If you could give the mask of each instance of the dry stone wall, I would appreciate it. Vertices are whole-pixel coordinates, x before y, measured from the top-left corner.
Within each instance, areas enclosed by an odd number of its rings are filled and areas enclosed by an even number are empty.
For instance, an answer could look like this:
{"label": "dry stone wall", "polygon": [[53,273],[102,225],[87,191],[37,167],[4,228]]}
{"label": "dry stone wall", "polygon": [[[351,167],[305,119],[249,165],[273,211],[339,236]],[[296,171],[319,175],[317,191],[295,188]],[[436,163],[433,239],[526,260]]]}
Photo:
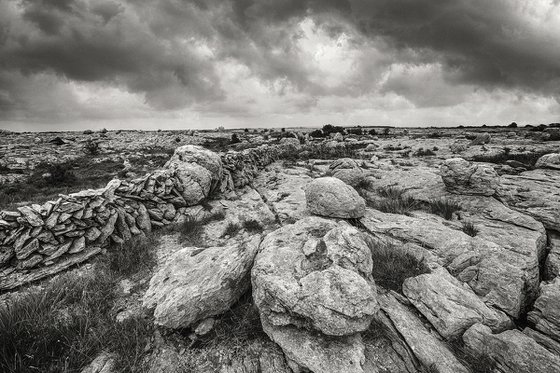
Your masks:
{"label": "dry stone wall", "polygon": [[59,272],[73,265],[84,261],[107,248],[114,249],[134,236],[148,233],[154,228],[174,223],[187,207],[196,205],[214,191],[226,192],[249,184],[256,176],[259,169],[296,150],[299,145],[295,139],[287,139],[280,144],[273,146],[263,146],[238,152],[229,152],[219,155],[197,146],[188,145],[178,148],[168,163],[160,170],[131,181],[113,180],[103,189],[83,191],[68,195],[62,195],[55,201],[20,207],[15,211],[0,211],[0,291],[12,289],[24,284]]}

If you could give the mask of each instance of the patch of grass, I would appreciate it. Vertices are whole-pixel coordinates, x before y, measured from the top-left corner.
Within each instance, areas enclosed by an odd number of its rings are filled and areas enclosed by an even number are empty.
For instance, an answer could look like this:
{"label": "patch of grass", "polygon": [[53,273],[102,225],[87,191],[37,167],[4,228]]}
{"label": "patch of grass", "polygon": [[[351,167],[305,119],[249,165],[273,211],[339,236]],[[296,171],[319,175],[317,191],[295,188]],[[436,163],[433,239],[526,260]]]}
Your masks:
{"label": "patch of grass", "polygon": [[431,213],[441,216],[447,220],[451,220],[453,218],[453,214],[457,211],[461,210],[461,205],[455,202],[445,199],[439,199],[437,200],[432,200],[428,202],[428,208]]}
{"label": "patch of grass", "polygon": [[116,296],[114,290],[122,271],[122,266],[113,271],[111,260],[98,262],[95,269],[84,274],[73,272],[60,275],[49,283],[41,290],[34,290],[6,305],[0,306],[0,371],[8,373],[25,372],[78,372],[101,352],[106,351],[116,355],[116,364],[118,372],[135,372],[142,371],[142,366],[153,327],[151,321],[140,317],[130,318],[122,323],[116,322],[114,304]]}
{"label": "patch of grass", "polygon": [[191,216],[187,216],[184,222],[174,227],[174,230],[179,232],[179,242],[182,244],[187,244],[193,246],[198,246],[202,244],[203,222],[197,220]]}
{"label": "patch of grass", "polygon": [[231,222],[226,226],[224,233],[224,236],[228,236],[229,235],[231,237],[235,236],[241,229],[241,228],[238,224]]}
{"label": "patch of grass", "polygon": [[247,220],[243,222],[243,228],[245,228],[248,232],[253,233],[259,233],[263,232],[264,229],[262,225],[257,221],[253,219],[249,220]]}
{"label": "patch of grass", "polygon": [[236,346],[241,346],[257,338],[267,338],[262,329],[258,310],[254,304],[252,297],[252,292],[249,290],[242,296],[238,302],[216,320],[215,326],[213,330],[202,342],[203,345],[217,345],[223,342],[232,343]]}
{"label": "patch of grass", "polygon": [[151,269],[156,265],[155,250],[158,243],[158,238],[153,234],[146,236],[135,236],[131,239],[120,245],[115,245],[108,256],[109,260],[110,269],[115,273],[126,276],[136,273],[143,269]]}
{"label": "patch of grass", "polygon": [[474,237],[478,234],[479,230],[472,222],[463,222],[462,229],[463,232],[472,237]]}
{"label": "patch of grass", "polygon": [[402,292],[402,284],[406,278],[413,277],[430,272],[424,260],[420,260],[413,255],[408,253],[398,246],[400,243],[375,239],[369,236],[366,241],[371,251],[373,260],[375,264],[373,268],[372,275],[376,283],[384,288],[393,290],[398,292]]}
{"label": "patch of grass", "polygon": [[395,187],[385,187],[377,189],[377,194],[382,198],[378,200],[368,200],[367,202],[368,206],[382,212],[396,214],[409,215],[414,210],[418,209],[420,205],[414,198],[404,195],[404,191]]}

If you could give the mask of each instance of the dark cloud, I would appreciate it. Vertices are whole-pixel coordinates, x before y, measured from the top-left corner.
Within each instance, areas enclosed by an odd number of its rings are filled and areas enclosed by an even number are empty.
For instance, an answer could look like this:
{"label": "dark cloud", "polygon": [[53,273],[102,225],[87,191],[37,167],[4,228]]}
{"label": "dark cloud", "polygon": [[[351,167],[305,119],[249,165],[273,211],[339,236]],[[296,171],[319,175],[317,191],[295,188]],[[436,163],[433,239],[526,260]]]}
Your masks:
{"label": "dark cloud", "polygon": [[[50,74],[61,81],[103,84],[120,87],[129,92],[142,95],[149,106],[157,110],[171,110],[193,106],[207,110],[231,112],[233,107],[224,88],[224,66],[231,62],[248,68],[249,74],[280,96],[296,93],[304,96],[286,100],[298,111],[317,103],[322,96],[359,97],[375,94],[398,94],[419,107],[453,106],[466,98],[470,88],[506,89],[546,96],[560,97],[560,49],[553,46],[560,44],[560,28],[558,14],[550,15],[558,1],[537,0],[533,5],[521,0],[192,0],[24,0],[19,2],[0,0],[0,73],[14,77],[0,89],[0,117],[8,117],[32,107],[37,96],[17,87],[41,84],[44,80],[33,80],[33,75]],[[346,75],[334,79],[336,67],[322,72],[323,61],[311,63],[311,52],[306,50],[301,22],[312,18],[315,32],[345,45],[352,60]],[[240,105],[255,104],[252,99],[246,98]],[[239,107],[233,111],[243,113],[249,109]]]}

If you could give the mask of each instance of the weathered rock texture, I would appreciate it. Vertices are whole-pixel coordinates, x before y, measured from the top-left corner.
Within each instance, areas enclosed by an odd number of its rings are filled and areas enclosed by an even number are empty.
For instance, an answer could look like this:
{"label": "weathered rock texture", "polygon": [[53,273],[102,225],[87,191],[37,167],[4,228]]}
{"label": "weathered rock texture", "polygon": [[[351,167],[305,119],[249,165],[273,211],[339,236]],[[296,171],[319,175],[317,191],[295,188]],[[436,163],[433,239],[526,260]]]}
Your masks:
{"label": "weathered rock texture", "polygon": [[365,211],[365,202],[363,198],[359,196],[356,190],[339,179],[332,177],[324,177],[313,180],[306,188],[305,191],[307,206],[310,212],[319,216],[343,218],[357,218],[362,217]]}
{"label": "weathered rock texture", "polygon": [[534,305],[534,309],[529,313],[528,318],[530,322],[534,324],[535,328],[554,339],[560,342],[560,277],[557,277],[555,280],[548,284],[542,283],[540,289],[540,295],[537,299]]}
{"label": "weathered rock texture", "polygon": [[144,307],[154,310],[154,317],[157,324],[171,328],[187,328],[196,322],[212,316],[218,315],[228,310],[250,286],[250,280],[249,273],[260,242],[260,236],[256,235],[250,241],[242,242],[236,242],[224,247],[212,247],[203,249],[195,248],[185,248],[172,255],[164,265],[155,274],[150,281],[150,285],[144,297],[143,302]]}
{"label": "weathered rock texture", "polygon": [[491,196],[497,193],[500,187],[499,181],[499,177],[495,170],[490,166],[481,164],[473,164],[461,158],[453,158],[445,161],[440,168],[442,178],[446,186],[447,190],[453,193],[471,195],[480,195]]}
{"label": "weathered rock texture", "polygon": [[548,168],[553,169],[560,170],[560,154],[558,153],[550,153],[552,154],[547,154],[538,159],[535,165],[536,168]]}
{"label": "weathered rock texture", "polygon": [[458,337],[467,329],[475,323],[482,323],[492,328],[493,331],[503,331],[512,324],[508,317],[502,312],[487,306],[466,284],[462,283],[449,274],[444,268],[440,268],[431,273],[406,279],[403,285],[403,292],[411,302],[431,323],[444,338]]}
{"label": "weathered rock texture", "polygon": [[252,272],[253,293],[255,302],[262,316],[275,326],[292,325],[299,327],[316,329],[327,335],[342,336],[366,330],[378,309],[375,285],[371,277],[372,261],[370,252],[360,233],[354,227],[315,217],[309,217],[282,228],[266,236],[261,244]]}
{"label": "weathered rock texture", "polygon": [[463,339],[467,348],[471,350],[477,355],[487,357],[493,360],[497,365],[500,371],[507,373],[524,373],[547,372],[555,372],[560,371],[560,357],[552,353],[540,345],[534,340],[518,330],[509,330],[499,334],[493,334],[490,328],[481,324],[475,324],[463,335]]}
{"label": "weathered rock texture", "polygon": [[367,329],[379,308],[376,297],[376,289],[370,273],[373,265],[370,251],[360,232],[348,225],[317,217],[307,217],[295,223],[276,230],[265,237],[260,246],[252,271],[253,299],[259,311],[264,330],[272,340],[279,344],[294,366],[293,370],[298,372],[300,367],[316,372],[362,372],[364,346],[358,333]]}

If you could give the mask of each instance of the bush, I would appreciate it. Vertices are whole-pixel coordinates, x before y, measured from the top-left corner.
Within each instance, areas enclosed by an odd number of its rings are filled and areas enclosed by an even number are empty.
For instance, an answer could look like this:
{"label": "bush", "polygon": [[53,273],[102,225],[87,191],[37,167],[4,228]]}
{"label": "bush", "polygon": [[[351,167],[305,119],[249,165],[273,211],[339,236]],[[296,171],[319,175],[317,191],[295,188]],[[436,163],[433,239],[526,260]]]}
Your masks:
{"label": "bush", "polygon": [[479,231],[477,227],[471,222],[463,222],[462,229],[463,232],[472,237],[475,237],[478,233]]}
{"label": "bush", "polygon": [[350,134],[359,135],[363,135],[363,131],[362,128],[355,128],[351,129],[347,129],[347,132]]}
{"label": "bush", "polygon": [[198,246],[202,244],[203,222],[197,220],[191,216],[187,216],[184,222],[172,228],[179,233],[179,242],[182,244],[187,244],[191,246]]}
{"label": "bush", "polygon": [[368,235],[366,241],[372,254],[372,257],[375,264],[373,268],[372,275],[377,284],[387,289],[402,292],[402,284],[406,278],[413,277],[430,272],[424,260],[420,260],[403,249],[400,242],[386,241],[372,238]]}
{"label": "bush", "polygon": [[326,136],[325,135],[320,129],[318,129],[313,131],[308,134],[312,137],[318,138],[322,138]]}
{"label": "bush", "polygon": [[441,216],[447,220],[451,220],[453,218],[453,214],[461,209],[460,204],[449,200],[443,199],[437,200],[432,200],[428,202],[429,211],[434,214]]}
{"label": "bush", "polygon": [[378,135],[377,134],[376,130],[374,129],[372,129],[368,131],[369,135],[374,136]]}
{"label": "bush", "polygon": [[322,131],[325,135],[326,136],[330,135],[332,133],[339,133],[344,134],[345,130],[344,127],[338,126],[334,126],[330,124],[326,124],[328,125],[323,126]]}

